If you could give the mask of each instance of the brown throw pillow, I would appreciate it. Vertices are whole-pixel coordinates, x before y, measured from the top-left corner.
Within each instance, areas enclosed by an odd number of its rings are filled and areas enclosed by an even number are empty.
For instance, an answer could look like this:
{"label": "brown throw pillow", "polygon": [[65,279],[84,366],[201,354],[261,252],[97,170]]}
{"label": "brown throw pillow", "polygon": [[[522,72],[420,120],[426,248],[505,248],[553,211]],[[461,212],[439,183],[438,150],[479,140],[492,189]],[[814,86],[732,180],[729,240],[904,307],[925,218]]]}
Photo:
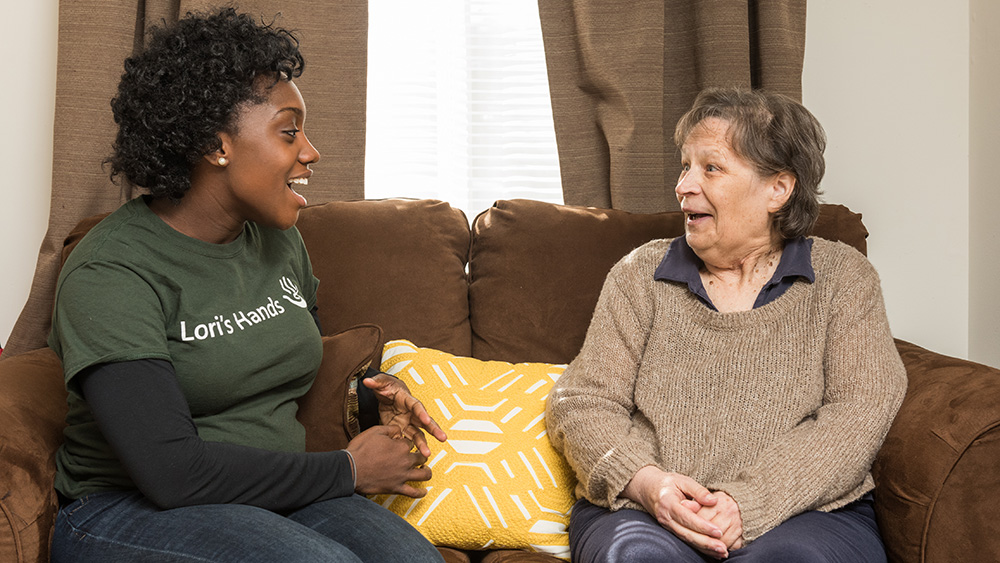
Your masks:
{"label": "brown throw pillow", "polygon": [[353,378],[366,370],[370,366],[379,367],[383,344],[382,331],[378,326],[369,324],[356,326],[334,335],[323,337],[323,356],[321,365],[312,387],[299,401],[298,419],[306,429],[306,451],[327,451],[344,449],[352,437],[357,434],[356,401],[351,406],[350,389]]}

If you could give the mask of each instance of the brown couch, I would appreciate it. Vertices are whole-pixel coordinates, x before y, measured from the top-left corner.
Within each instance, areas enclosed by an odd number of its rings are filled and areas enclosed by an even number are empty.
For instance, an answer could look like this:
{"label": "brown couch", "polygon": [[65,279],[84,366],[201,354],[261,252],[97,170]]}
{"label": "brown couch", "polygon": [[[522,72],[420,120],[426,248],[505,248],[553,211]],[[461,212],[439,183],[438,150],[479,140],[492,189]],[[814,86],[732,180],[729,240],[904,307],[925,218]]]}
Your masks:
{"label": "brown couch", "polygon": [[[522,200],[500,202],[476,218],[471,229],[464,214],[445,203],[423,200],[333,202],[304,209],[299,224],[321,283],[319,291],[320,318],[327,334],[323,368],[314,388],[301,404],[310,449],[341,447],[347,439],[343,392],[349,375],[377,355],[378,341],[403,337],[421,346],[482,359],[563,363],[572,360],[581,345],[605,274],[620,257],[646,240],[682,234],[682,220],[678,213],[639,215],[616,211],[562,206]],[[874,466],[878,516],[891,561],[919,562],[1000,561],[1000,404],[1000,371],[896,341],[910,378],[907,396]],[[48,348],[0,360],[0,561],[46,561],[56,502],[52,489],[53,454],[60,442],[66,406],[58,360]],[[864,252],[867,233],[858,215],[841,206],[825,205],[814,232],[819,236],[844,241]],[[548,556],[517,551],[467,552],[441,548],[449,561],[559,561]],[[94,222],[84,221],[67,239],[67,252]]]}

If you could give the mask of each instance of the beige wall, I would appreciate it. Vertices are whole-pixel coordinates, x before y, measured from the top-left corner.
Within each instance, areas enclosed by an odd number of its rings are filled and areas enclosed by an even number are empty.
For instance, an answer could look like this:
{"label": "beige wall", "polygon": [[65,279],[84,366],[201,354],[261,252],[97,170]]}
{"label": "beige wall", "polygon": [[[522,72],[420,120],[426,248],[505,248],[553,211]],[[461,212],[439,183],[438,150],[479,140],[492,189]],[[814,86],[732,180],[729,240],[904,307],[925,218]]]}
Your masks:
{"label": "beige wall", "polygon": [[970,326],[969,358],[1000,368],[1000,261],[1000,175],[995,168],[1000,155],[1000,39],[996,31],[1000,28],[1000,4],[994,0],[972,0],[971,5],[970,126]]}
{"label": "beige wall", "polygon": [[[995,347],[1000,305],[992,287],[1000,272],[998,245],[1000,203],[986,165],[997,159],[997,142],[996,81],[970,81],[970,1],[973,16],[984,14],[973,26],[973,63],[990,48],[981,29],[998,29],[997,8],[988,0],[941,1],[937,0],[842,0],[809,2],[803,100],[825,125],[829,136],[826,201],[844,204],[862,213],[870,232],[870,257],[882,277],[890,320],[896,336],[947,354],[1000,365]],[[12,21],[24,22],[0,38],[5,51],[19,53],[29,74],[26,81],[0,93],[15,122],[6,132],[0,157],[4,159],[0,235],[4,239],[3,300],[0,304],[0,342],[5,342],[27,293],[38,245],[43,235],[48,203],[55,59],[56,0],[16,4]],[[1000,62],[994,53],[988,62]]]}
{"label": "beige wall", "polygon": [[38,0],[31,2],[13,2],[5,4],[5,18],[17,25],[6,25],[0,37],[0,52],[7,53],[8,67],[5,72],[4,88],[0,89],[0,107],[4,108],[4,124],[0,141],[0,246],[2,254],[0,270],[0,346],[5,346],[14,323],[27,297],[40,244],[46,229],[51,188],[52,137],[55,90],[57,33],[58,18],[57,0]]}
{"label": "beige wall", "polygon": [[863,214],[869,232],[869,256],[881,275],[890,322],[895,336],[943,353],[968,358],[969,324],[969,21],[968,2],[942,2],[938,0],[839,0],[835,2],[809,2],[803,99],[826,127],[829,139],[826,179],[823,184],[828,202],[842,203]]}

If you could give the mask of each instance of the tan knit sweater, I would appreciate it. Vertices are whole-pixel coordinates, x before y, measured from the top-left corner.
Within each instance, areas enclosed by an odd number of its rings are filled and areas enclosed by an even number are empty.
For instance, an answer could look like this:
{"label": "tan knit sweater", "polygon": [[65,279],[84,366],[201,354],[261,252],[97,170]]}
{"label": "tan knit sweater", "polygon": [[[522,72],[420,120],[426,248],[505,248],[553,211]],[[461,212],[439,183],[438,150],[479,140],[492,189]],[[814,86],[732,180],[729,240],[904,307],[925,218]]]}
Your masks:
{"label": "tan knit sweater", "polygon": [[618,262],[607,278],[581,352],[558,381],[547,402],[547,423],[553,445],[563,453],[579,477],[577,495],[611,509],[643,507],[619,496],[638,469],[650,465],[689,476],[710,489],[728,492],[739,505],[746,541],[751,541],[794,515],[810,510],[830,511],[854,501],[874,487],[869,469],[905,393],[906,375],[890,334],[877,273],[862,255],[847,245],[816,238],[811,251],[816,282],[798,281],[776,301],[750,311],[731,313],[712,312],[681,284],[653,280],[654,272],[671,240],[650,241]]}

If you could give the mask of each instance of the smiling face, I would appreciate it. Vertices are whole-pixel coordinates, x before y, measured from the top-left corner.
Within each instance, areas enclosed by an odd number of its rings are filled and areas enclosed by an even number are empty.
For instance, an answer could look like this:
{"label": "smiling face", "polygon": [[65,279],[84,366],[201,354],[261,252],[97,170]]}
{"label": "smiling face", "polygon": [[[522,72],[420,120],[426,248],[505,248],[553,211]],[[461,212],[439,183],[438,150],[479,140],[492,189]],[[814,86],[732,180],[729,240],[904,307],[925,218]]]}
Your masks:
{"label": "smiling face", "polygon": [[306,204],[306,199],[295,190],[307,185],[312,172],[307,166],[318,161],[320,156],[303,132],[307,110],[302,97],[294,82],[280,80],[264,92],[268,95],[264,102],[245,106],[239,110],[234,133],[219,133],[223,148],[207,157],[217,165],[219,157],[225,157],[225,183],[221,195],[227,199],[226,206],[237,221],[250,220],[264,226],[286,229],[296,224],[299,212]]}
{"label": "smiling face", "polygon": [[773,178],[760,178],[752,165],[734,152],[729,141],[727,121],[716,118],[708,118],[699,123],[685,140],[681,149],[682,171],[675,189],[676,196],[685,215],[685,233],[688,244],[702,260],[709,264],[726,267],[743,259],[761,249],[767,249],[780,242],[780,237],[772,226],[771,214],[779,209],[790,195],[794,184],[794,177],[782,172]]}

